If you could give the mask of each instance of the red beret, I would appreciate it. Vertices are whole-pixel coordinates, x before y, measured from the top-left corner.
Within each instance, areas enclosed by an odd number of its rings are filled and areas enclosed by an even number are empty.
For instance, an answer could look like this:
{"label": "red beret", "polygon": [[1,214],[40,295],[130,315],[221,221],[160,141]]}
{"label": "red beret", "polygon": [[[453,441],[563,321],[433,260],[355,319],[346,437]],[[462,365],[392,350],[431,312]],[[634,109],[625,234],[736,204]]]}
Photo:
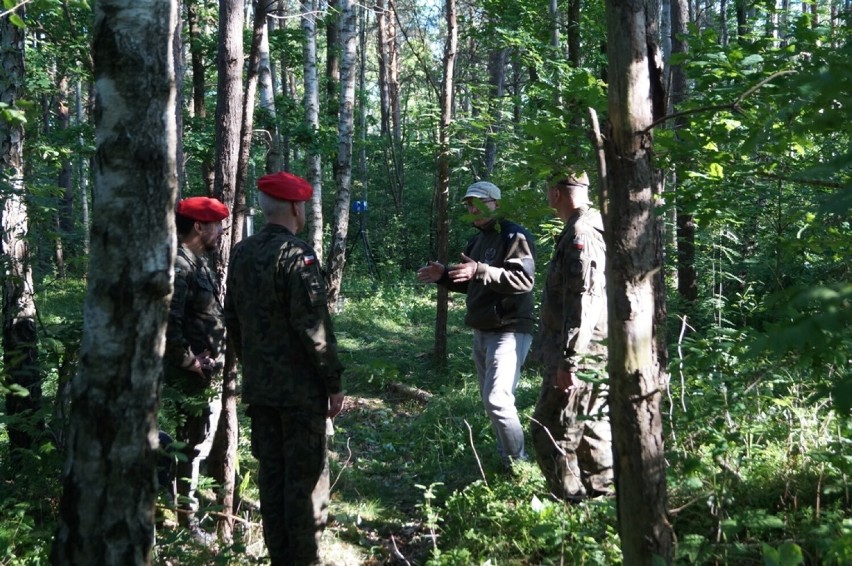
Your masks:
{"label": "red beret", "polygon": [[311,200],[313,192],[312,186],[309,182],[302,178],[287,172],[282,172],[266,175],[258,179],[257,184],[259,190],[277,199],[296,202]]}
{"label": "red beret", "polygon": [[226,205],[218,200],[207,197],[189,197],[179,202],[177,206],[177,213],[193,220],[201,222],[216,222],[224,219],[229,216],[229,211]]}

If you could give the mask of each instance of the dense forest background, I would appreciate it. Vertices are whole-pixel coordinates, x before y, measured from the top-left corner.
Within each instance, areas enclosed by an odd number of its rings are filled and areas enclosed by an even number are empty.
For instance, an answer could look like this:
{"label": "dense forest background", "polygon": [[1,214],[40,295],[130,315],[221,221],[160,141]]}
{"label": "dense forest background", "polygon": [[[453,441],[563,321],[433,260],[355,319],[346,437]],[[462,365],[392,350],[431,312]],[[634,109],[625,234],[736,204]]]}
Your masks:
{"label": "dense forest background", "polygon": [[[626,564],[620,540],[633,525],[612,499],[567,506],[549,498],[534,465],[514,477],[502,476],[488,454],[490,435],[475,389],[462,301],[414,283],[414,270],[429,259],[454,260],[472,230],[458,202],[468,183],[487,178],[503,189],[502,210],[537,235],[539,272],[543,274],[559,225],[545,205],[543,180],[571,165],[592,173],[604,209],[617,199],[603,145],[614,135],[618,59],[636,54],[614,49],[612,13],[630,3],[587,0],[455,1],[378,0],[367,6],[342,0],[130,2],[69,0],[4,1],[0,17],[0,151],[2,155],[3,367],[0,413],[0,564],[43,564],[67,531],[70,463],[84,436],[103,434],[81,411],[80,380],[93,370],[91,355],[110,333],[132,351],[123,327],[92,323],[95,296],[118,262],[98,254],[105,241],[114,242],[142,276],[173,227],[152,217],[187,195],[216,195],[234,210],[232,229],[218,257],[224,263],[230,245],[262,225],[254,181],[268,171],[289,170],[307,178],[316,188],[306,237],[321,254],[331,283],[349,398],[332,441],[334,518],[323,545],[333,564]],[[666,464],[666,516],[675,536],[670,562],[689,564],[851,564],[852,554],[850,507],[851,312],[852,55],[849,0],[790,1],[642,1],[655,96],[653,118],[638,133],[652,168],[653,225],[660,262],[646,277],[659,277],[655,334],[661,341],[660,401]],[[124,532],[77,529],[78,537],[124,538],[125,547],[143,550],[127,563],[198,564],[262,562],[256,489],[242,408],[234,406],[240,433],[222,442],[223,460],[236,456],[230,479],[208,480],[205,526],[220,537],[216,546],[200,545],[174,524],[172,509],[156,499],[156,543]],[[174,178],[158,192],[104,190],[107,169],[139,157],[105,149],[103,80],[109,72],[136,80],[128,88],[143,109],[172,89],[173,142],[154,136],[144,154],[168,153]],[[106,454],[87,480],[94,500],[137,481]],[[519,388],[518,409],[529,419],[540,381],[532,358]],[[139,407],[138,420],[173,431],[176,418],[167,398],[157,407]],[[130,45],[102,41],[104,22],[124,10]],[[152,482],[155,452],[147,447],[147,429],[139,423],[136,436],[147,467],[139,482]],[[115,293],[117,320],[136,321],[149,311]],[[126,209],[107,234],[97,222],[121,199]],[[147,119],[141,111],[125,139],[147,138]],[[155,487],[147,486],[126,501],[155,501]],[[138,56],[107,65],[106,54],[123,50]],[[104,391],[119,391],[126,381],[105,379]],[[163,81],[144,79],[153,67],[163,70]],[[155,335],[163,321],[144,321]]]}

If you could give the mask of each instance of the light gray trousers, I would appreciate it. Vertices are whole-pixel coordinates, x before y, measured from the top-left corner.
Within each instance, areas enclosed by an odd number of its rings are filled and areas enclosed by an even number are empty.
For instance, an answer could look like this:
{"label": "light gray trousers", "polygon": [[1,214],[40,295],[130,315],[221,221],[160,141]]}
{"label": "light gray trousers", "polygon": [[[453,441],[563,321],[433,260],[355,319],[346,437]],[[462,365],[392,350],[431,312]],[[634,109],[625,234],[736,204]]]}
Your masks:
{"label": "light gray trousers", "polygon": [[490,419],[497,439],[497,448],[502,460],[507,463],[514,459],[526,459],[527,455],[524,448],[524,434],[515,405],[515,392],[519,381],[521,369],[531,345],[533,335],[524,333],[482,331],[474,330],[472,357],[476,367],[480,393],[486,412]]}

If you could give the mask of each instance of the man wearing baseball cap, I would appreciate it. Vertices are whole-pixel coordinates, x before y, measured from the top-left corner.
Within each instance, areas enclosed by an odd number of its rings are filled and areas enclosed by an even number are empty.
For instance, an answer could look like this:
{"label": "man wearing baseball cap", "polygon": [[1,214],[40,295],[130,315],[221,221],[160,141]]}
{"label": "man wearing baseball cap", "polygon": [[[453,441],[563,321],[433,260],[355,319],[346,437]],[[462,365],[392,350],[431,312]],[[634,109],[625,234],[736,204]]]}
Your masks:
{"label": "man wearing baseball cap", "polygon": [[304,565],[319,563],[319,538],[326,524],[329,493],[326,434],[326,419],[336,416],[343,406],[342,377],[343,367],[338,358],[336,342],[328,309],[326,284],[315,251],[296,235],[305,226],[305,202],[311,198],[313,188],[305,179],[281,171],[258,179],[259,203],[267,222],[257,234],[241,242],[233,251],[228,272],[225,319],[230,341],[242,366],[242,400],[251,419],[251,449],[259,464],[258,480],[264,537],[272,564]]}
{"label": "man wearing baseball cap", "polygon": [[228,209],[221,201],[207,197],[192,197],[181,200],[177,205],[175,218],[178,237],[178,247],[174,269],[174,291],[170,307],[166,335],[164,400],[174,402],[179,422],[175,439],[184,444],[187,457],[177,463],[178,522],[200,534],[194,514],[197,503],[195,496],[201,462],[209,455],[221,407],[221,399],[217,381],[224,363],[225,329],[218,281],[213,270],[208,267],[207,253],[215,248],[224,231],[223,222],[229,215]]}
{"label": "man wearing baseball cap", "polygon": [[446,266],[431,261],[417,272],[418,280],[446,286],[450,290],[466,294],[466,324],[474,329],[473,352],[481,397],[497,439],[497,449],[505,468],[511,472],[514,461],[527,459],[524,443],[524,434],[515,405],[515,393],[521,370],[532,341],[534,299],[532,293],[535,269],[535,240],[524,227],[498,216],[500,189],[488,181],[479,181],[469,186],[463,200],[473,224],[480,231],[470,239],[461,257],[461,263]]}

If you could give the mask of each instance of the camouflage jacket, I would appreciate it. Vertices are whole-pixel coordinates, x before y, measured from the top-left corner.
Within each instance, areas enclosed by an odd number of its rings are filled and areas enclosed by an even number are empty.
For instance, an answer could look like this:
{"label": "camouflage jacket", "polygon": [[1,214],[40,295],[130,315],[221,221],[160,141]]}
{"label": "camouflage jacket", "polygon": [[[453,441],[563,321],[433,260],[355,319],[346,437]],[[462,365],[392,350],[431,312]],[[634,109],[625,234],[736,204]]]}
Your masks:
{"label": "camouflage jacket", "polygon": [[214,273],[209,269],[205,258],[197,256],[188,248],[182,244],[178,246],[175,262],[174,290],[170,306],[166,336],[165,360],[168,367],[188,370],[194,365],[195,355],[208,349],[210,357],[217,360],[217,369],[221,369],[224,355],[225,331],[222,305],[219,298],[219,287]]}
{"label": "camouflage jacket", "polygon": [[467,310],[465,321],[467,325],[478,330],[493,331],[532,332],[535,324],[533,290],[535,269],[535,247],[533,237],[521,226],[507,220],[496,220],[481,228],[479,232],[470,239],[463,253],[477,262],[477,272],[472,280],[462,283],[452,283],[446,271],[438,283],[453,291],[465,293]]}
{"label": "camouflage jacket", "polygon": [[561,335],[563,369],[574,370],[579,365],[582,354],[591,352],[606,336],[607,315],[605,269],[606,258],[602,219],[598,211],[582,206],[567,222],[559,236],[550,263],[542,296],[541,319],[541,332]]}
{"label": "camouflage jacket", "polygon": [[233,251],[229,267],[225,305],[225,318],[230,341],[242,365],[242,401],[247,404],[278,407],[315,406],[318,399],[341,391],[343,367],[338,358],[336,341],[328,309],[326,284],[315,253],[308,244],[281,225],[267,224],[255,235],[241,242]]}

